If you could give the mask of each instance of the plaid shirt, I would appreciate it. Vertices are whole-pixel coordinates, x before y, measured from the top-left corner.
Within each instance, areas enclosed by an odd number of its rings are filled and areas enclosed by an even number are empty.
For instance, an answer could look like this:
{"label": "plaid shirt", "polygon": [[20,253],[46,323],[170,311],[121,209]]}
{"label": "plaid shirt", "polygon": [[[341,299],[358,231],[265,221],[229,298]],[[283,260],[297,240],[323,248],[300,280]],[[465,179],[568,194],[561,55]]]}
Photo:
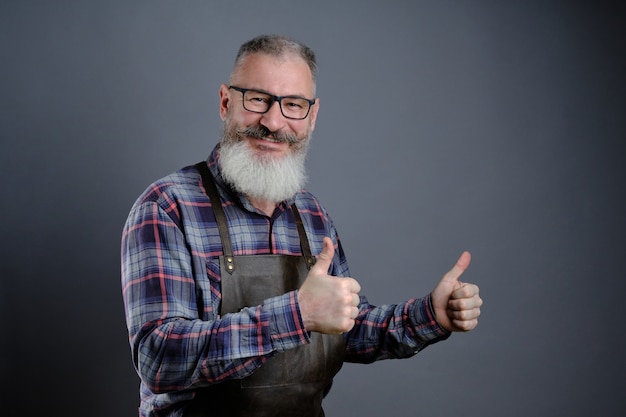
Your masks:
{"label": "plaid shirt", "polygon": [[[127,325],[134,364],[141,379],[141,416],[180,415],[180,403],[191,398],[195,389],[233,378],[242,378],[250,374],[271,356],[279,352],[309,343],[309,336],[301,320],[296,290],[270,299],[260,306],[252,306],[236,313],[219,316],[220,294],[219,257],[223,252],[211,205],[199,174],[193,166],[188,166],[152,184],[133,205],[123,230],[122,243],[122,283]],[[292,200],[281,203],[270,218],[257,211],[245,197],[234,193],[220,178],[217,146],[207,160],[218,187],[229,225],[234,255],[278,254],[301,255],[299,239],[290,205],[294,200],[302,217],[313,254],[321,253],[323,236],[329,236],[335,244],[335,255],[329,274],[337,276],[349,276],[348,265],[336,230],[327,212],[312,194],[302,190]],[[449,335],[435,320],[429,296],[397,305],[373,306],[361,295],[360,313],[353,329],[346,336],[346,361],[367,363],[382,359],[410,357],[429,344],[445,338]]]}

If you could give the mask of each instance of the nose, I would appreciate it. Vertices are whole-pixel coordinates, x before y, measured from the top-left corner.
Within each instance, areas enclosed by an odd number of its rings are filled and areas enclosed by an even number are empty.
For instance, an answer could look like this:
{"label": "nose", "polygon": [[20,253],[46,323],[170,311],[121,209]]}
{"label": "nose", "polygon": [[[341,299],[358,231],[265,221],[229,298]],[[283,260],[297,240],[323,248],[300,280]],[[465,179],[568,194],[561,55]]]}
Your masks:
{"label": "nose", "polygon": [[275,132],[281,130],[285,125],[286,120],[281,111],[279,101],[274,101],[267,112],[263,114],[260,123],[269,129],[270,131]]}

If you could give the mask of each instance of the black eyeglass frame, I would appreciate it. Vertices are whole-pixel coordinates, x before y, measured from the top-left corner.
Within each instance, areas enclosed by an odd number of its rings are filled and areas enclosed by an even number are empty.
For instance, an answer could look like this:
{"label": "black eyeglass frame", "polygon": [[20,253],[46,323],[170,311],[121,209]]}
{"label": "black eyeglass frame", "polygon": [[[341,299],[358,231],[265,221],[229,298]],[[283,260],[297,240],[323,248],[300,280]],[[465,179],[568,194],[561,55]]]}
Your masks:
{"label": "black eyeglass frame", "polygon": [[[261,90],[251,89],[239,87],[237,86],[229,85],[228,88],[233,89],[242,93],[242,100],[245,96],[245,92],[250,91],[260,93],[269,96],[270,101],[269,101],[267,110],[260,112],[262,111],[249,110],[245,105],[245,100],[242,101],[242,104],[245,110],[248,111],[259,114],[264,114],[268,112],[271,108],[274,102],[278,102],[281,113],[284,117],[289,119],[296,120],[303,120],[307,118],[313,105],[315,104],[316,100],[314,99],[309,99],[305,97],[294,95],[281,96],[277,96]],[[308,102],[309,106],[305,115],[300,118],[296,118],[285,115],[282,105],[282,100],[286,98],[295,98],[304,100]]]}

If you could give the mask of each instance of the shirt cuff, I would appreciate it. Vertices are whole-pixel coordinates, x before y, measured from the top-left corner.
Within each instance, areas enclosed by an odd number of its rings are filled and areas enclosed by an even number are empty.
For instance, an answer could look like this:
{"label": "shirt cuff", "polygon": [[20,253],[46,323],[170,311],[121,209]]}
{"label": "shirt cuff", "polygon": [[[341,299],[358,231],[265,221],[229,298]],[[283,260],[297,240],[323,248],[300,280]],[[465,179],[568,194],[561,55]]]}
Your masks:
{"label": "shirt cuff", "polygon": [[278,351],[283,351],[294,348],[298,346],[310,343],[310,338],[308,333],[304,327],[297,299],[297,291],[292,291],[280,296],[269,298],[264,301],[263,308],[267,311],[269,318],[270,335],[273,348]]}
{"label": "shirt cuff", "polygon": [[424,298],[416,300],[414,304],[413,315],[415,330],[419,339],[427,343],[431,343],[446,339],[451,335],[451,332],[447,330],[438,323],[432,305],[431,295],[430,294]]}

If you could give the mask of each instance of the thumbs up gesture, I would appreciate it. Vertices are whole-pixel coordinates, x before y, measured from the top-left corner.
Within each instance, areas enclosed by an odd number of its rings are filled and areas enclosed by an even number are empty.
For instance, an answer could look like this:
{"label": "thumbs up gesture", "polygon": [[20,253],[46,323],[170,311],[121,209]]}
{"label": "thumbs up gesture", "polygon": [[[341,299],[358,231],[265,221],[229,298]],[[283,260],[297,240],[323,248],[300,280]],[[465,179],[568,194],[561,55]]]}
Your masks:
{"label": "thumbs up gesture", "polygon": [[357,281],[352,278],[346,278],[329,276],[328,271],[334,255],[334,247],[330,238],[325,237],[323,243],[323,249],[316,263],[310,270],[304,282],[298,292],[298,301],[305,328],[309,331],[315,331],[328,334],[339,334],[351,330],[355,323],[355,319],[359,313],[358,306],[360,301],[358,294],[361,288]]}
{"label": "thumbs up gesture", "polygon": [[470,264],[471,256],[469,252],[464,252],[460,257],[452,269],[444,275],[431,294],[431,298],[436,318],[440,325],[450,331],[468,331],[473,329],[477,326],[480,313],[480,307],[483,302],[479,295],[479,287],[473,284],[462,283],[459,279]]}

